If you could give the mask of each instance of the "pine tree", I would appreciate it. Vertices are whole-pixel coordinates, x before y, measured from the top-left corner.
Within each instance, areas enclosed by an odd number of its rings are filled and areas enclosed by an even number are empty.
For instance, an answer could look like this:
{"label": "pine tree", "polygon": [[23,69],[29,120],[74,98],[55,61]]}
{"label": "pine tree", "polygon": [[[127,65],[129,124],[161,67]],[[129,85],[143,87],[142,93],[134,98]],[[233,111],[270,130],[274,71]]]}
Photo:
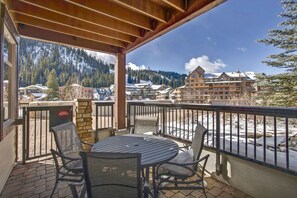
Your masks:
{"label": "pine tree", "polygon": [[278,106],[297,107],[297,53],[296,55],[297,47],[297,2],[294,0],[282,0],[281,3],[283,7],[284,11],[279,15],[285,20],[279,24],[279,29],[269,31],[268,38],[264,39],[258,40],[258,42],[273,46],[279,48],[282,52],[268,56],[268,60],[262,61],[269,66],[287,69],[285,73],[274,75],[268,75],[270,76],[262,75],[258,76],[259,81],[257,85],[259,89],[259,99],[261,99],[263,105],[272,106]]}
{"label": "pine tree", "polygon": [[59,97],[59,85],[58,83],[55,69],[53,69],[50,73],[48,77],[47,83],[46,84],[48,88],[47,95],[48,93],[47,97],[47,100],[57,100]]}

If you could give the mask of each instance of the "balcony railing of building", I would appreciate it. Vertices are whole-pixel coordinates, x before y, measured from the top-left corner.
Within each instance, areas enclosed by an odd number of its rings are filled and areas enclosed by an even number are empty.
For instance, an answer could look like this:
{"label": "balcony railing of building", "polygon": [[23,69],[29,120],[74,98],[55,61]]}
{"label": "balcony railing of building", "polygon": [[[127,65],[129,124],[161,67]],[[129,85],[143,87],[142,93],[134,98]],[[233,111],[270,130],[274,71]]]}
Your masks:
{"label": "balcony railing of building", "polygon": [[[134,123],[134,119],[136,115],[150,115],[159,117],[159,125],[161,133],[166,136],[188,142],[192,140],[195,124],[198,122],[207,127],[209,132],[206,137],[205,143],[207,147],[216,151],[217,155],[217,170],[220,170],[220,153],[224,153],[286,172],[297,176],[297,108],[291,108],[252,107],[240,106],[199,105],[191,104],[179,104],[155,102],[136,102],[127,102],[127,126]],[[51,142],[52,136],[48,133],[49,119],[49,111],[58,107],[50,106],[48,107],[24,107],[24,127],[25,131],[24,135],[19,135],[19,140],[23,139],[27,143],[18,149],[20,155],[22,152],[22,147],[25,151],[24,160],[48,154],[47,150],[53,146]],[[114,119],[113,102],[93,102],[93,130],[104,128],[115,128]],[[66,108],[74,109],[72,106]],[[41,148],[37,146],[42,144]]]}

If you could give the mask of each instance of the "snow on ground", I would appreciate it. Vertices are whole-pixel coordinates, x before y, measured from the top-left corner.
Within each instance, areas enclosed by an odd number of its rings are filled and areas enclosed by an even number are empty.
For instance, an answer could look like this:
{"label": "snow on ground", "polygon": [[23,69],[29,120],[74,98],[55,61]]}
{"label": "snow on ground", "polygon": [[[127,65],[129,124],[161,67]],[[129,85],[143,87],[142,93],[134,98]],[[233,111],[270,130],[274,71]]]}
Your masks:
{"label": "snow on ground", "polygon": [[[286,139],[285,135],[286,128],[284,119],[278,118],[275,133],[274,130],[274,124],[267,118],[265,127],[260,119],[256,121],[256,126],[254,126],[254,119],[248,120],[246,125],[245,119],[237,118],[237,116],[232,116],[232,127],[230,127],[230,119],[225,119],[225,126],[223,126],[223,122],[221,118],[220,135],[220,148],[225,151],[262,162],[265,162],[272,165],[286,169],[286,144],[285,146]],[[166,133],[172,135],[185,139],[192,140],[193,132],[195,128],[196,120],[193,120],[193,125],[191,118],[183,120],[178,118],[176,122],[173,115],[173,121],[170,122],[166,122]],[[289,169],[297,172],[297,151],[296,142],[297,136],[296,119],[290,121],[288,126],[289,148],[288,154],[289,162]],[[202,124],[202,117],[200,114],[198,117],[199,122],[209,129],[205,144],[212,147],[216,139],[216,134],[215,118],[210,114],[207,121],[207,115],[204,115]],[[263,131],[266,126],[266,148],[263,147],[264,143]],[[276,135],[276,145],[274,141],[274,135]],[[265,160],[264,157],[264,149],[266,153]],[[246,127],[248,133],[246,134]],[[254,137],[256,131],[256,138]],[[291,141],[295,138],[294,142]],[[239,126],[237,125],[239,120]],[[256,143],[254,145],[255,140],[256,139]]]}

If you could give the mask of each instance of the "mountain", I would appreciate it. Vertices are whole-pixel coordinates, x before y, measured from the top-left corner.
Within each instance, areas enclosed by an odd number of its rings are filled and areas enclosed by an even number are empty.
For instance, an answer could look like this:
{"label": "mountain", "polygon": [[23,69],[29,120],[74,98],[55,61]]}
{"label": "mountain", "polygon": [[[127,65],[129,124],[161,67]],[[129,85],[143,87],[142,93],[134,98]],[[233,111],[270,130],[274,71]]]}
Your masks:
{"label": "mountain", "polygon": [[[97,87],[110,86],[114,80],[114,75],[112,71],[115,68],[113,64],[85,50],[53,44],[37,41],[22,38],[20,44],[20,52],[19,65],[20,69],[19,74],[19,86],[27,86],[33,84],[41,84],[45,85],[47,81],[49,73],[54,69],[56,70],[57,78],[59,85],[61,86],[69,84],[77,83],[87,87]],[[128,83],[136,83],[141,81],[139,80],[149,80],[156,84],[164,84],[174,87],[183,85],[185,76],[174,72],[154,71],[144,67],[139,70],[134,70],[127,66],[127,73]]]}

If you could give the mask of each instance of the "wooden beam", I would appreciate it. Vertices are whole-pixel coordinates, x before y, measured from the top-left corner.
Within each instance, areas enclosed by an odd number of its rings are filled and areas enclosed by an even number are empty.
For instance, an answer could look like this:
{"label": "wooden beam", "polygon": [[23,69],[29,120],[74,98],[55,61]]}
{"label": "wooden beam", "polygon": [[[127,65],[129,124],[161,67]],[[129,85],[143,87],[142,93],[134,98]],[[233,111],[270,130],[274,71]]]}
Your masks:
{"label": "wooden beam", "polygon": [[137,13],[130,10],[124,9],[123,8],[123,7],[105,0],[99,2],[92,0],[83,0],[85,1],[77,0],[64,0],[68,2],[95,12],[102,14],[120,21],[148,30],[153,30],[150,22],[150,18]]}
{"label": "wooden beam", "polygon": [[61,45],[65,45],[92,50],[101,52],[105,53],[114,54],[119,53],[122,51],[120,47],[115,47],[105,44],[88,40],[67,35],[55,32],[42,29],[26,25],[18,24],[18,31],[22,36],[30,38],[47,42],[55,43]]}
{"label": "wooden beam", "polygon": [[185,12],[185,4],[184,6],[185,0],[162,0],[163,2],[169,5],[175,9],[181,12]]}
{"label": "wooden beam", "polygon": [[4,114],[4,110],[3,112],[4,106],[3,107],[4,102],[3,93],[4,93],[3,88],[4,74],[3,76],[4,61],[3,56],[4,58],[4,33],[5,15],[5,6],[1,1],[0,4],[0,88],[1,86],[0,93],[0,141],[2,141],[3,137],[4,129],[3,131]]}
{"label": "wooden beam", "polygon": [[136,0],[111,0],[129,9],[137,12],[150,17],[163,23],[167,23],[166,16],[167,11],[161,6],[151,1],[147,0],[140,0],[142,1]]}
{"label": "wooden beam", "polygon": [[[87,23],[89,23],[110,29],[114,31],[121,32],[130,35],[138,37],[140,37],[140,28],[134,26],[111,18],[101,14],[97,13],[70,3],[66,2],[62,0],[52,0],[48,1],[32,0],[19,0],[21,1],[34,6],[37,6],[43,9],[48,10],[83,21]],[[63,21],[63,18],[61,18],[61,21]]]}
{"label": "wooden beam", "polygon": [[116,128],[118,129],[122,129],[126,127],[125,111],[126,111],[126,62],[126,55],[121,53],[117,53],[119,54],[116,54],[117,60],[115,66],[115,73],[114,77],[115,87],[115,114],[114,112],[115,118]]}
{"label": "wooden beam", "polygon": [[67,35],[74,36],[97,42],[108,44],[115,46],[122,47],[126,47],[126,45],[124,42],[113,39],[103,36],[91,33],[81,30],[55,23],[36,18],[23,14],[19,13],[15,13],[14,15],[14,19],[16,23],[20,23],[28,25],[35,27],[52,31],[62,33]]}
{"label": "wooden beam", "polygon": [[[135,40],[135,37],[125,34],[108,29],[79,20],[75,19],[71,17],[60,14],[43,9],[42,8],[29,5],[22,2],[19,2],[13,6],[10,11],[10,12],[14,12],[23,14],[44,20],[55,23],[74,28],[107,37],[126,42],[131,43]],[[140,33],[139,36],[140,38]]]}
{"label": "wooden beam", "polygon": [[198,16],[206,12],[222,3],[226,1],[227,0],[200,0],[198,1],[191,1],[191,3],[186,11],[182,13],[179,13],[175,15],[165,24],[159,24],[153,32],[147,32],[144,36],[143,38],[138,38],[134,43],[130,44],[128,44],[127,48],[124,49],[123,53],[128,53],[139,47],[156,38],[168,32]]}

